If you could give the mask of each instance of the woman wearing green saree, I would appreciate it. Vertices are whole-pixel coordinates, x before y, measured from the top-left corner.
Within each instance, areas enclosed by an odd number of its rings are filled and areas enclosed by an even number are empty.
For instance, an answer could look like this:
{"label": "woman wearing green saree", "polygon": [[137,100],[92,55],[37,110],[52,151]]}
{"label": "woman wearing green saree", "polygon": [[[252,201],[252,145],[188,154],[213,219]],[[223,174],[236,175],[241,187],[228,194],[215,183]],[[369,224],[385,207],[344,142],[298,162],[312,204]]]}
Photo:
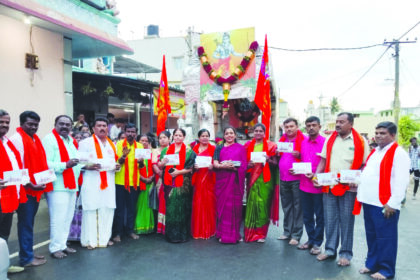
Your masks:
{"label": "woman wearing green saree", "polygon": [[[265,140],[265,133],[266,129],[263,124],[259,123],[254,126],[254,139],[244,144],[247,151],[248,162],[247,183],[247,201],[244,228],[245,242],[264,242],[267,235],[270,217],[273,223],[278,222],[279,202],[279,192],[276,173],[275,159],[277,147],[275,143]],[[253,162],[251,152],[264,152],[265,162]],[[269,168],[271,163],[274,168]]]}
{"label": "woman wearing green saree", "polygon": [[[191,204],[191,174],[194,164],[196,155],[192,149],[183,143],[186,134],[183,129],[178,128],[174,130],[173,138],[174,142],[167,148],[163,149],[160,158],[159,167],[162,168],[164,192],[166,205],[165,228],[165,237],[170,242],[183,242],[187,241],[190,234]],[[178,154],[179,164],[170,165],[168,156],[173,157]]]}
{"label": "woman wearing green saree", "polygon": [[[138,234],[146,234],[153,233],[155,225],[154,217],[154,213],[153,209],[149,208],[149,193],[153,187],[154,177],[151,159],[147,160],[144,160],[145,166],[140,169],[140,192],[137,203],[137,213],[135,222],[134,227],[134,231]],[[140,141],[145,149],[151,149],[151,139],[147,135],[143,135],[140,137]]]}

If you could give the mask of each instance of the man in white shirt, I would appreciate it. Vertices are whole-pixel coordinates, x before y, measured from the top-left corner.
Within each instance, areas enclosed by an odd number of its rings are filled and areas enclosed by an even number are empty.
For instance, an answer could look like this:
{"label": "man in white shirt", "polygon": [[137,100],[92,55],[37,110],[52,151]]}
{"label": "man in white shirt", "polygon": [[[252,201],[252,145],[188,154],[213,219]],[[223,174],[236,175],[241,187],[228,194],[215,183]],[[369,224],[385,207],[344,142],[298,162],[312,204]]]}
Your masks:
{"label": "man in white shirt", "polygon": [[391,122],[382,122],[377,125],[375,133],[375,140],[378,146],[370,155],[361,176],[361,182],[358,188],[357,200],[363,204],[365,227],[368,249],[365,265],[359,272],[363,274],[372,273],[371,277],[375,279],[385,279],[394,277],[398,242],[398,224],[401,202],[404,198],[406,189],[409,182],[410,159],[406,151],[395,142],[395,136],[398,128]]}
{"label": "man in white shirt", "polygon": [[[9,237],[12,225],[13,214],[17,210],[20,203],[25,203],[27,199],[25,189],[20,184],[14,185],[8,185],[6,180],[4,180],[5,172],[12,171],[16,171],[23,168],[19,153],[12,143],[6,136],[9,130],[10,120],[10,115],[4,110],[0,109],[0,239],[2,238],[7,242]],[[10,266],[7,273],[14,273],[24,271],[23,267]]]}
{"label": "man in white shirt", "polygon": [[94,135],[80,142],[79,151],[82,154],[88,154],[92,161],[84,167],[83,182],[81,189],[81,195],[83,212],[82,217],[81,240],[81,245],[89,249],[93,249],[97,247],[106,247],[114,244],[110,240],[112,232],[112,226],[115,207],[116,209],[115,171],[121,167],[116,163],[117,159],[116,150],[114,145],[108,137],[107,124],[108,126],[108,120],[104,118],[97,118],[93,125]]}

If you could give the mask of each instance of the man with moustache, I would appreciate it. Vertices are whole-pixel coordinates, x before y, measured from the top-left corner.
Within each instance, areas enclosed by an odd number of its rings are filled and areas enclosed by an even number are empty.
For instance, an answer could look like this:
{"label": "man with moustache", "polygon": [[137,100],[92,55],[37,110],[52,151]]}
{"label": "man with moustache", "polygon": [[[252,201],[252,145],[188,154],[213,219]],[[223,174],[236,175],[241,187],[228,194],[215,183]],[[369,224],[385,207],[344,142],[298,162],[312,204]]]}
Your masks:
{"label": "man with moustache", "polygon": [[46,194],[49,209],[50,223],[50,238],[49,251],[54,258],[61,259],[72,253],[76,253],[76,250],[66,245],[68,235],[72,221],[78,188],[77,180],[80,173],[80,166],[78,165],[77,152],[78,143],[69,134],[72,127],[72,119],[66,115],[61,115],[55,118],[54,130],[43,138],[43,145],[45,149],[49,168],[54,170],[58,179],[53,182],[53,191]]}
{"label": "man with moustache", "polygon": [[144,166],[143,158],[135,159],[135,149],[142,149],[143,145],[135,141],[137,133],[137,129],[134,124],[128,123],[125,128],[126,139],[118,141],[116,145],[117,147],[118,162],[121,166],[121,170],[115,174],[116,194],[116,207],[113,226],[113,241],[120,242],[123,234],[126,234],[133,239],[138,239],[139,237],[134,231],[135,213],[139,190],[140,169]]}
{"label": "man with moustache", "polygon": [[311,254],[316,255],[320,253],[320,248],[323,242],[324,230],[324,221],[322,193],[320,188],[315,187],[311,179],[321,159],[318,153],[321,153],[325,140],[325,138],[319,134],[321,127],[319,117],[311,116],[305,120],[305,126],[309,137],[303,140],[301,151],[301,161],[311,163],[312,169],[311,174],[302,175],[300,183],[300,199],[302,207],[303,216],[303,220],[309,240],[305,243],[298,246],[298,249],[304,250],[309,249]]}
{"label": "man with moustache", "polygon": [[[352,213],[357,191],[357,185],[339,183],[335,186],[322,186],[324,211],[325,233],[326,240],[325,245],[325,252],[317,256],[317,260],[335,259],[339,241],[341,239],[341,244],[338,263],[339,266],[349,266],[353,255],[353,244],[354,218]],[[342,170],[360,170],[368,155],[369,147],[366,141],[353,127],[354,118],[352,114],[347,112],[343,112],[337,115],[336,124],[336,130],[325,142],[321,154],[322,158],[317,168],[316,173],[339,172]],[[314,178],[314,185],[320,187],[315,176]]]}
{"label": "man with moustache", "polygon": [[35,179],[34,174],[48,170],[48,165],[44,148],[40,139],[36,134],[39,126],[40,118],[36,112],[30,111],[25,111],[20,114],[20,126],[17,131],[10,139],[20,154],[23,166],[23,168],[28,169],[30,182],[24,186],[27,194],[27,202],[19,205],[17,212],[18,216],[18,234],[20,250],[19,252],[20,266],[38,266],[46,263],[45,256],[34,255],[33,248],[33,240],[35,216],[38,210],[39,204],[42,194],[51,191],[53,188],[52,183],[45,184],[37,184]]}
{"label": "man with moustache", "polygon": [[279,167],[280,185],[280,193],[281,203],[284,214],[283,228],[284,230],[282,235],[277,239],[282,240],[286,240],[290,239],[289,244],[294,246],[298,245],[303,232],[303,223],[302,210],[300,202],[299,183],[300,185],[300,175],[294,175],[292,168],[294,162],[300,162],[300,155],[302,143],[306,137],[303,134],[299,129],[297,120],[293,118],[288,118],[283,122],[285,133],[281,138],[279,142],[292,142],[294,149],[292,153],[280,153]]}
{"label": "man with moustache", "polygon": [[360,274],[374,273],[370,276],[375,279],[385,279],[394,278],[397,254],[398,240],[398,223],[401,205],[401,202],[404,198],[406,189],[409,183],[410,159],[406,151],[395,142],[395,136],[397,132],[397,128],[395,124],[391,122],[381,122],[376,126],[375,139],[378,147],[372,151],[368,158],[364,169],[361,176],[361,182],[358,188],[357,200],[364,205],[363,206],[366,236],[368,248],[367,257],[365,263],[365,267],[359,270]]}
{"label": "man with moustache", "polygon": [[116,206],[115,197],[115,170],[121,167],[116,162],[118,158],[116,153],[116,149],[111,140],[107,137],[108,133],[107,131],[108,119],[100,117],[94,121],[93,131],[95,133],[90,137],[80,142],[79,153],[89,155],[90,161],[84,168],[83,181],[81,189],[82,206],[83,210],[82,217],[81,240],[81,245],[89,249],[93,249],[97,247],[106,247],[114,244],[110,240],[112,232],[112,226],[114,214],[114,210]]}
{"label": "man with moustache", "polygon": [[[20,154],[12,143],[6,136],[7,132],[9,131],[10,117],[8,113],[4,110],[0,109],[0,238],[3,238],[7,243],[12,225],[13,213],[17,210],[20,203],[25,203],[27,200],[25,189],[19,184],[6,186],[7,182],[4,178],[4,172],[11,171],[16,171],[22,169],[23,167]],[[8,272],[13,273],[24,271],[24,267],[18,267],[10,266]]]}

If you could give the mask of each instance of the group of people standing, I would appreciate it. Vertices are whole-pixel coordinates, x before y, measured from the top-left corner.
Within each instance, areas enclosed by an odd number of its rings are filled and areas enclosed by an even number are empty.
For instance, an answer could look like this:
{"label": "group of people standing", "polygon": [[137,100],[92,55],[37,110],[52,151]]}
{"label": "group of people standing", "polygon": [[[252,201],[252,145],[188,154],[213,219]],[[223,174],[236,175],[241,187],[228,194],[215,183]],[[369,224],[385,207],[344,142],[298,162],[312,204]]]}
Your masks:
{"label": "group of people standing", "polygon": [[[369,144],[353,127],[353,115],[347,112],[338,114],[335,132],[327,139],[320,135],[321,126],[318,117],[310,117],[305,122],[307,136],[300,131],[296,119],[286,119],[283,124],[285,133],[278,142],[291,144],[292,150],[279,152],[278,144],[266,140],[266,127],[259,123],[255,125],[253,139],[243,145],[238,143],[235,127],[224,127],[222,141],[213,146],[210,133],[207,129],[199,130],[196,145],[185,145],[186,132],[181,128],[174,129],[172,137],[169,131],[162,131],[158,136],[159,147],[152,149],[152,139],[147,135],[140,135],[137,143],[137,128],[131,123],[124,126],[125,138],[114,144],[108,136],[108,119],[98,117],[93,124],[93,135],[79,142],[70,136],[73,122],[69,116],[61,115],[56,118],[53,130],[41,141],[36,134],[41,119],[35,112],[25,111],[20,116],[20,126],[10,139],[5,136],[9,129],[10,117],[6,111],[0,109],[0,184],[1,192],[0,237],[8,240],[13,214],[17,209],[20,266],[36,266],[46,263],[46,258],[33,253],[33,226],[41,195],[46,194],[49,209],[51,242],[48,248],[54,258],[63,258],[77,250],[66,246],[77,199],[83,208],[80,238],[81,245],[90,249],[109,246],[127,236],[138,240],[139,234],[162,233],[169,242],[186,242],[191,236],[196,239],[208,239],[215,236],[220,243],[265,242],[270,222],[278,225],[280,200],[284,212],[283,233],[278,239],[287,240],[289,244],[303,250],[308,249],[320,261],[336,258],[338,246],[341,239],[338,266],[349,266],[352,257],[354,216],[363,204],[368,250],[366,265],[360,272],[369,273],[376,279],[394,277],[397,248],[397,225],[400,206],[408,184],[410,161],[406,152],[395,143],[396,126],[390,122],[379,123],[376,129],[376,142],[380,146],[369,154]],[[346,170],[360,170],[364,167],[359,184],[338,182],[330,186],[321,186],[316,175]],[[8,186],[2,172],[27,169],[29,174],[29,182]],[[34,175],[52,169],[57,177],[54,181],[37,184]],[[294,163],[310,163],[311,171],[301,174],[294,169]],[[308,242],[300,243],[304,224],[308,235]],[[256,161],[252,157],[255,152],[263,153],[265,159]],[[246,191],[246,203],[245,216],[243,220],[243,199]],[[324,242],[325,231],[325,251],[321,253],[321,246]],[[149,154],[137,152],[146,148]],[[244,221],[244,233],[240,233]]]}

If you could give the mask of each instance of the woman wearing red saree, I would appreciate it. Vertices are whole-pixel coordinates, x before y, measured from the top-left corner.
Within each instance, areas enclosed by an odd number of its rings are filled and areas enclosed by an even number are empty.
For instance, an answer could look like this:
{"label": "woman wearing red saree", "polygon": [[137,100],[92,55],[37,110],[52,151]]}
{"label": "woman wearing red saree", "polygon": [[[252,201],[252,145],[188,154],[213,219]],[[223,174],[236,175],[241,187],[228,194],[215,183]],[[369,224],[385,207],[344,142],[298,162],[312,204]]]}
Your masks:
{"label": "woman wearing red saree", "polygon": [[216,183],[215,187],[217,219],[217,224],[216,235],[220,243],[236,243],[242,240],[240,233],[240,227],[242,220],[242,201],[244,193],[244,183],[247,166],[246,151],[242,145],[236,142],[236,130],[229,126],[224,129],[223,143],[217,146],[214,156],[214,166],[216,174]]}
{"label": "woman wearing red saree", "polygon": [[[248,166],[247,183],[247,204],[244,224],[245,242],[264,242],[267,235],[271,213],[279,212],[279,192],[277,183],[277,191],[274,193],[275,180],[275,173],[277,169],[275,163],[275,159],[277,147],[275,143],[266,140],[265,137],[266,128],[263,124],[259,123],[254,126],[254,139],[244,144],[247,151]],[[266,161],[263,163],[255,163],[250,160],[252,152],[265,152]],[[275,215],[273,222],[278,222],[278,215]],[[270,168],[270,163],[272,163],[274,168]]]}
{"label": "woman wearing red saree", "polygon": [[[213,171],[213,164],[211,164],[207,167],[201,167],[195,164],[194,174],[192,178],[193,192],[191,230],[192,237],[196,239],[208,239],[215,235],[216,227],[216,211],[215,182],[215,175]],[[198,132],[199,144],[196,144],[193,149],[198,157],[213,157],[215,150],[215,146],[209,144],[210,133],[207,129],[202,129]]]}
{"label": "woman wearing red saree", "polygon": [[170,143],[170,136],[171,136],[170,132],[165,130],[161,132],[158,136],[159,142],[159,148],[152,150],[152,163],[153,171],[155,175],[156,188],[158,189],[158,194],[159,204],[157,222],[157,233],[165,234],[165,221],[166,207],[164,195],[164,189],[162,183],[162,169],[158,165],[161,153],[163,149],[168,147]]}

